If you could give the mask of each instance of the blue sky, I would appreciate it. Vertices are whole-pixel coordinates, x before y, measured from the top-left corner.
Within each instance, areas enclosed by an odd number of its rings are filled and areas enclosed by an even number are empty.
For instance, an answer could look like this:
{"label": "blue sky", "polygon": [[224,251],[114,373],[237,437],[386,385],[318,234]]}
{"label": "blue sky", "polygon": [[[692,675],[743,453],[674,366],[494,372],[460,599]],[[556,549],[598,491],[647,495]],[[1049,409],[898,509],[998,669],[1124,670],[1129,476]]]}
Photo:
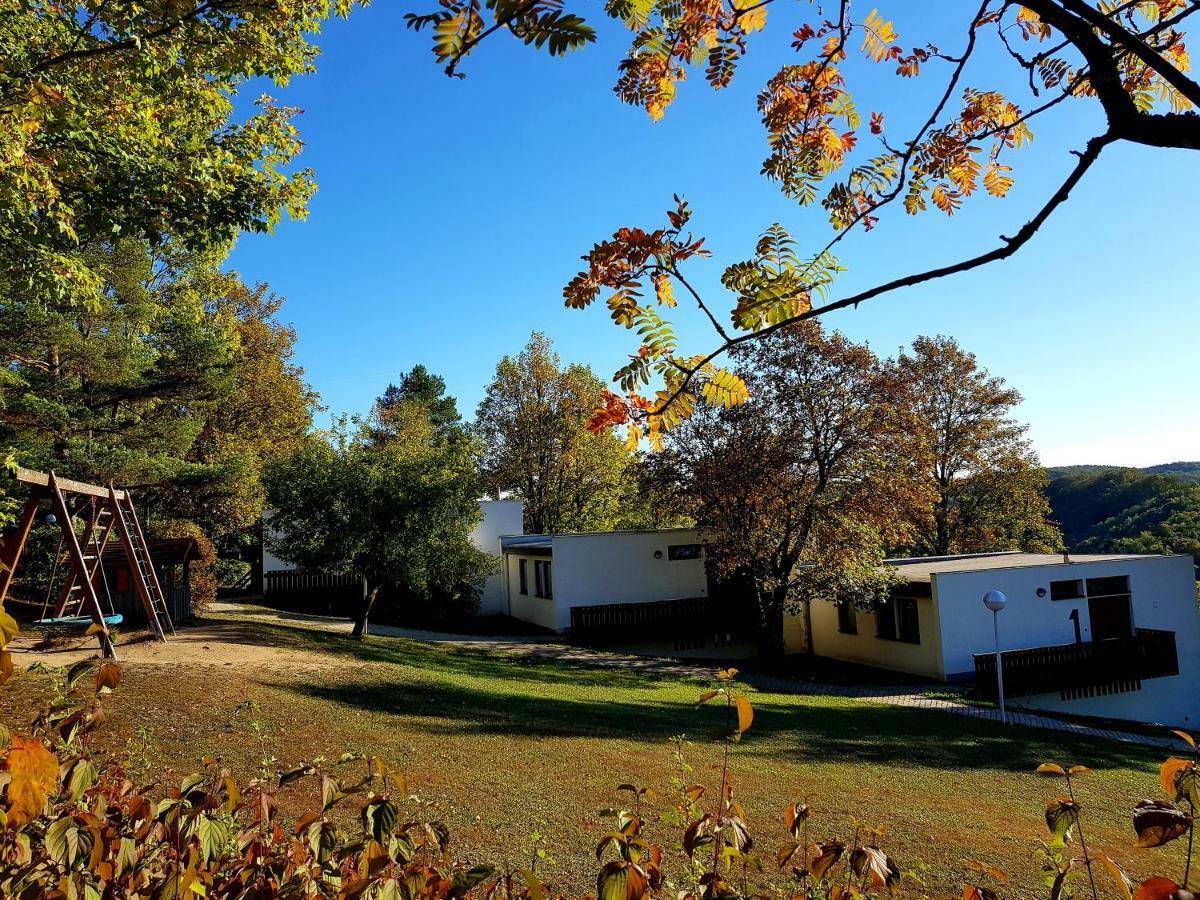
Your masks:
{"label": "blue sky", "polygon": [[[695,72],[661,123],[619,103],[610,89],[626,37],[604,26],[599,44],[561,59],[549,59],[499,34],[467,60],[465,81],[446,78],[428,50],[428,37],[404,30],[405,2],[387,2],[331,23],[322,36],[318,72],[271,93],[305,111],[298,121],[306,144],[301,163],[314,169],[320,186],[307,221],[283,223],[272,236],[244,235],[229,265],[288,298],[283,315],[299,329],[298,361],[332,413],[365,411],[389,381],[418,362],[443,375],[465,414],[471,415],[500,357],[518,351],[535,328],[551,336],[564,360],[587,362],[606,378],[637,346],[599,307],[582,313],[563,309],[560,289],[580,267],[579,255],[622,225],[658,226],[676,191],[696,210],[692,225],[715,255],[691,268],[695,284],[724,310],[718,276],[726,264],[750,256],[758,233],[777,220],[796,235],[802,248],[822,244],[831,233],[821,208],[800,208],[757,173],[767,150],[753,98],[776,67],[795,58],[788,45],[794,25],[775,13],[729,89],[714,93]],[[1045,464],[1096,462],[1137,465],[1200,457],[1194,394],[1200,367],[1195,322],[1198,173],[1195,154],[1120,146],[1111,148],[1032,244],[1004,263],[887,296],[824,321],[888,356],[920,334],[949,333],[1026,396],[1020,413]],[[936,212],[912,219],[893,209],[874,232],[843,241],[841,259],[848,268],[834,295],[989,249],[1023,223],[1071,166],[1070,141],[1096,128],[1098,110],[1084,101],[1035,126],[1035,144],[1011,158],[1017,183],[1005,200],[978,197],[950,221]],[[853,61],[847,71],[862,113],[881,108],[896,136],[936,82],[893,79],[884,69]],[[896,1],[887,6],[905,45],[931,39],[955,53],[959,40],[925,31],[934,6],[960,13],[960,0]],[[676,323],[684,350],[710,350],[714,340],[695,310],[682,305]],[[984,55],[968,85],[1004,86],[1004,60]]]}

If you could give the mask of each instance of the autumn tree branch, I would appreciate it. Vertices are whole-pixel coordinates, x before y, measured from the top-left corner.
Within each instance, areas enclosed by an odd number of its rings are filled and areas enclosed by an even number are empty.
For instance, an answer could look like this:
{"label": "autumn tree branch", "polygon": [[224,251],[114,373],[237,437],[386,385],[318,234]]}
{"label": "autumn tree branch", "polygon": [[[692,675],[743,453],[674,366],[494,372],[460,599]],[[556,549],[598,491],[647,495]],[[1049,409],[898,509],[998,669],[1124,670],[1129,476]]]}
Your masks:
{"label": "autumn tree branch", "polygon": [[696,365],[687,368],[688,374],[664,401],[647,415],[660,415],[685,391],[696,374],[715,359],[735,347],[764,337],[798,322],[816,318],[841,309],[851,307],[902,288],[914,286],[925,282],[968,271],[1008,258],[1029,242],[1047,220],[1068,197],[1099,157],[1104,148],[1118,140],[1120,136],[1107,132],[1089,140],[1083,151],[1076,151],[1077,161],[1070,173],[1037,213],[1011,237],[1001,236],[1002,245],[990,251],[952,264],[901,277],[786,319],[760,330],[728,339],[719,347],[700,359]]}

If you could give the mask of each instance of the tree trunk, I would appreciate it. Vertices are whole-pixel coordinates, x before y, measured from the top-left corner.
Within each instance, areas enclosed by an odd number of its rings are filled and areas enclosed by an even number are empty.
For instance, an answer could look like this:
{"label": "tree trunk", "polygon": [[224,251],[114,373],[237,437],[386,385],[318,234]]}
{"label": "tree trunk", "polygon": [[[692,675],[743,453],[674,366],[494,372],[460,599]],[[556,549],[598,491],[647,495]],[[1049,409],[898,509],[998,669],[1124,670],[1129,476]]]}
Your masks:
{"label": "tree trunk", "polygon": [[771,591],[761,593],[759,602],[760,610],[759,645],[759,656],[764,660],[778,660],[783,658],[785,649],[783,624],[784,598]]}
{"label": "tree trunk", "polygon": [[364,595],[361,602],[352,632],[352,637],[361,639],[368,634],[368,625],[369,615],[380,589],[379,585],[371,589],[368,594],[365,590],[366,585],[364,580]]}

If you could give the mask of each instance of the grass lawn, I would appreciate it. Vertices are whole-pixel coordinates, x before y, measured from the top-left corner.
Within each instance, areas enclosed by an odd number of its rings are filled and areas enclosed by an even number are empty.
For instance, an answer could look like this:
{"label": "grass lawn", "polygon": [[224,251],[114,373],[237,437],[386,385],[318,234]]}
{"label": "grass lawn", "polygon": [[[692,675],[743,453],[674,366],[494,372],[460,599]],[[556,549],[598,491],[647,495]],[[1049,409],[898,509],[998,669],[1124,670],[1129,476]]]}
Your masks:
{"label": "grass lawn", "polygon": [[[594,892],[594,844],[612,825],[599,811],[622,802],[613,788],[626,781],[655,788],[660,809],[672,802],[673,736],[687,734],[691,781],[714,784],[720,748],[706,737],[723,713],[715,707],[694,707],[700,684],[639,673],[597,670],[378,637],[359,642],[341,635],[299,628],[210,620],[148,656],[126,651],[125,681],[110,701],[100,743],[121,759],[137,761],[138,728],[144,729],[150,766],[170,769],[173,782],[196,768],[202,755],[219,756],[241,776],[252,776],[265,749],[285,766],[322,754],[333,758],[345,750],[371,751],[403,767],[428,816],[447,822],[459,854],[478,861],[527,865],[530,832],[542,831],[554,863],[543,865],[544,877],[560,890]],[[1138,799],[1158,796],[1160,751],[962,718],[837,698],[787,696],[749,691],[756,710],[754,726],[734,755],[735,783],[768,872],[774,871],[774,851],[784,839],[783,810],[788,802],[807,797],[813,809],[812,837],[849,837],[852,820],[892,826],[886,847],[904,870],[924,866],[928,895],[959,896],[970,858],[999,866],[1012,875],[1009,896],[1045,895],[1033,850],[1045,835],[1043,808],[1064,785],[1032,774],[1039,762],[1085,763],[1095,771],[1078,782],[1088,845],[1105,849],[1138,876],[1180,873],[1182,846],[1133,851],[1129,811]],[[16,676],[0,693],[1,720],[20,726],[43,695],[41,675]],[[674,861],[676,834],[655,821],[648,830]],[[282,807],[292,813],[308,808],[309,798],[288,787]],[[257,713],[238,712],[245,700],[255,701]]]}

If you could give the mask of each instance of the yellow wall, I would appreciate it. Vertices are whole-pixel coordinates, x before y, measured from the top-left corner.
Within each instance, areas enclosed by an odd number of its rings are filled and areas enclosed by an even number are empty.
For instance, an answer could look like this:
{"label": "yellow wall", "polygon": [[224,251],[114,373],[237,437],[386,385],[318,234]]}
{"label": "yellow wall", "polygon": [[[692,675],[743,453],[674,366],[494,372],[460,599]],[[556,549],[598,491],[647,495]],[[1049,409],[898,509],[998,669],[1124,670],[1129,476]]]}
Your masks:
{"label": "yellow wall", "polygon": [[[856,611],[858,630],[857,636],[838,632],[836,607],[832,602],[814,600],[811,604],[813,654],[856,663],[939,679],[943,679],[939,621],[933,599],[920,597],[917,601],[920,636],[920,644],[876,638],[875,613],[861,610]],[[785,618],[785,641],[789,652],[797,652],[803,649],[802,637],[803,631],[799,615]]]}

